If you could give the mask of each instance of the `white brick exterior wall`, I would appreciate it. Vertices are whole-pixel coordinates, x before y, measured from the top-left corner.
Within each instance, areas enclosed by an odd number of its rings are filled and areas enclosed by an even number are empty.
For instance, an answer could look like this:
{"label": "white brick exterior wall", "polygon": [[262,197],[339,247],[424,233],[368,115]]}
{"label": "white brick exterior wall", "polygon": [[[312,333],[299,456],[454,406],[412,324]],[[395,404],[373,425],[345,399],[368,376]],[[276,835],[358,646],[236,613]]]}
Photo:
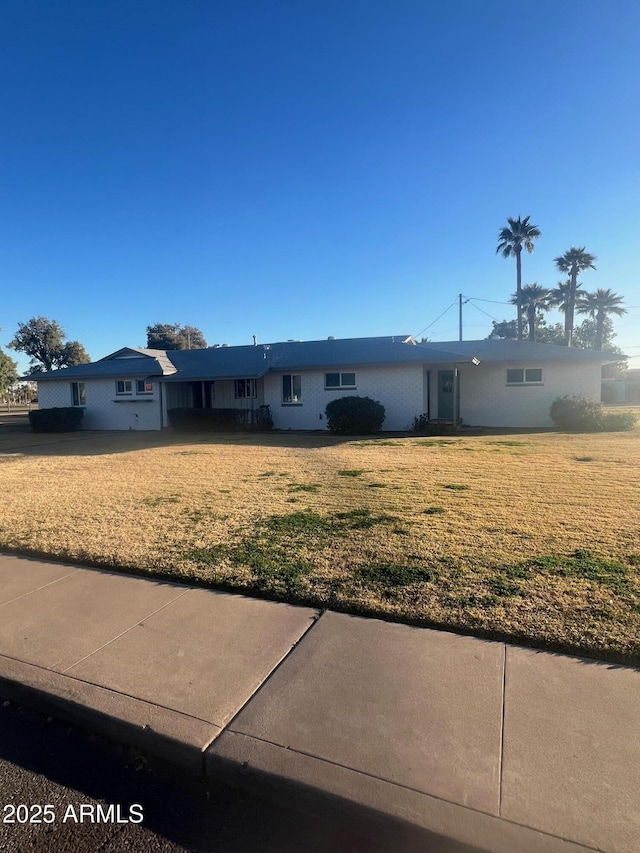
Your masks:
{"label": "white brick exterior wall", "polygon": [[282,373],[269,373],[264,378],[264,402],[270,405],[275,428],[286,429],[316,430],[326,428],[325,410],[327,403],[338,397],[349,396],[367,396],[382,403],[387,414],[383,425],[383,430],[405,430],[411,427],[414,417],[422,413],[424,404],[423,381],[423,367],[419,364],[373,367],[342,367],[339,372],[356,372],[356,389],[340,388],[325,390],[325,371],[296,371],[302,378],[302,396],[301,405],[287,405],[282,403]]}
{"label": "white brick exterior wall", "polygon": [[[460,394],[460,414],[465,424],[476,426],[519,427],[553,427],[549,414],[551,405],[555,399],[566,395],[587,397],[600,402],[601,367],[599,363],[533,363],[525,365],[519,364],[508,365],[482,364],[476,366],[465,364],[459,368]],[[507,369],[524,367],[543,368],[543,385],[507,385]],[[432,399],[437,405],[437,386],[433,390]]]}
{"label": "white brick exterior wall", "polygon": [[[464,364],[459,368],[460,414],[465,425],[496,427],[551,427],[549,409],[554,400],[567,394],[600,400],[600,364],[554,363],[541,364],[533,363],[524,365]],[[300,406],[282,404],[282,373],[270,373],[258,382],[258,398],[253,400],[235,400],[233,381],[216,383],[216,406],[257,407],[263,401],[271,407],[275,429],[315,430],[326,428],[325,408],[328,402],[337,397],[354,395],[371,397],[384,405],[386,412],[383,430],[409,430],[414,418],[427,410],[425,366],[418,364],[378,367],[343,367],[339,372],[356,372],[356,389],[325,389],[325,371],[296,371],[302,378],[302,397]],[[153,381],[153,395],[147,396],[135,395],[136,377],[131,378],[134,394],[127,396],[116,395],[115,379],[95,379],[85,382],[86,404],[82,429],[132,430],[159,430],[166,421],[167,391],[170,405],[190,405],[182,391],[189,386],[163,386],[162,393],[158,383]],[[40,408],[72,406],[71,381],[41,381],[38,386]],[[543,385],[507,385],[507,368],[543,367]],[[453,365],[439,364],[431,367],[430,412],[432,418],[438,418],[438,370],[453,370]],[[165,406],[165,415],[161,421],[161,396]]]}
{"label": "white brick exterior wall", "polygon": [[[85,382],[86,398],[85,412],[81,426],[82,429],[125,430],[157,430],[161,428],[159,400],[160,396],[158,383],[153,381],[153,393],[149,395],[135,395],[136,377],[131,377],[133,394],[125,396],[116,395],[116,379],[93,379]],[[39,408],[66,407],[72,405],[71,381],[45,381],[38,383]],[[145,374],[141,374],[140,379],[145,379]]]}

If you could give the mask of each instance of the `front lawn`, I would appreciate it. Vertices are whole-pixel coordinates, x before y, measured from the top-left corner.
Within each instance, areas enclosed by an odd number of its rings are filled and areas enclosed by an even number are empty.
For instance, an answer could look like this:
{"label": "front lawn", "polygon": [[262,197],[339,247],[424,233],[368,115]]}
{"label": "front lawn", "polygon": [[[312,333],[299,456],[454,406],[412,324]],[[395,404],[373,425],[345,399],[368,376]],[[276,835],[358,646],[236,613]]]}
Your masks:
{"label": "front lawn", "polygon": [[50,436],[0,432],[0,547],[173,576],[287,600],[421,624],[442,626],[640,664],[640,430],[628,433],[577,435],[542,433],[421,438],[339,439],[321,435],[278,434],[183,438],[174,435],[82,433]]}

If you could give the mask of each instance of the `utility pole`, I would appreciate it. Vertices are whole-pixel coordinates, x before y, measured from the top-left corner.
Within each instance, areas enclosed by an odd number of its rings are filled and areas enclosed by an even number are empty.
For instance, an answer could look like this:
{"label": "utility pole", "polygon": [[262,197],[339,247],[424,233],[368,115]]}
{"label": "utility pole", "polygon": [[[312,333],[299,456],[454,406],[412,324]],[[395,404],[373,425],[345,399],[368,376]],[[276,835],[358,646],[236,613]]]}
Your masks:
{"label": "utility pole", "polygon": [[462,314],[463,296],[460,292],[459,297],[459,341],[463,341],[463,335]]}

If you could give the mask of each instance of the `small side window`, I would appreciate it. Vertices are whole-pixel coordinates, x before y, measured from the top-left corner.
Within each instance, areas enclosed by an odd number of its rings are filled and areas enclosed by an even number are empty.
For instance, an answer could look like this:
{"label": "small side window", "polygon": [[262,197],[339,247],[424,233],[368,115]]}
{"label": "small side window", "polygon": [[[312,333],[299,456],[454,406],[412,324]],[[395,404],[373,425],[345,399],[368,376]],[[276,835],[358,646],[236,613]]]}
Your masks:
{"label": "small side window", "polygon": [[72,406],[86,406],[86,394],[85,383],[77,382],[71,383],[72,401]]}
{"label": "small side window", "polygon": [[520,383],[524,382],[524,369],[507,369],[507,384]]}
{"label": "small side window", "polygon": [[136,380],[136,393],[140,395],[141,394],[151,394],[153,391],[153,387],[152,382],[145,380]]}
{"label": "small side window", "polygon": [[132,392],[132,380],[116,380],[116,394],[121,395],[130,395]]}

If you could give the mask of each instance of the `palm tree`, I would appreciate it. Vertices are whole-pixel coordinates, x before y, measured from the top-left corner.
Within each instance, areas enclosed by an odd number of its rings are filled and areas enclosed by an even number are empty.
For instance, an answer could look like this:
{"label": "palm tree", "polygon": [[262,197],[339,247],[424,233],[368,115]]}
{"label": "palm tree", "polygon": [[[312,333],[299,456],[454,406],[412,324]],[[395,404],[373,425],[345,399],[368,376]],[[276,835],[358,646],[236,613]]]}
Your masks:
{"label": "palm tree", "polygon": [[[551,303],[551,292],[547,289],[535,283],[525,285],[521,288],[520,301],[521,307],[527,313],[528,333],[528,341],[535,341],[536,320],[539,312],[547,311]],[[512,296],[511,303],[518,305],[518,296],[517,293]]]}
{"label": "palm tree", "polygon": [[508,227],[502,228],[499,233],[499,242],[495,252],[501,252],[504,258],[515,256],[516,260],[517,288],[518,340],[522,340],[523,334],[522,312],[521,255],[523,247],[529,253],[533,253],[534,247],[533,241],[539,237],[541,233],[538,227],[529,223],[530,215],[523,218],[507,218]]}
{"label": "palm tree", "polygon": [[597,289],[594,293],[584,293],[577,304],[577,312],[583,314],[588,314],[596,320],[596,329],[595,350],[602,350],[605,318],[612,314],[622,316],[628,312],[622,307],[623,297],[617,295],[609,289]]}
{"label": "palm tree", "polygon": [[567,347],[572,345],[573,328],[577,286],[577,277],[580,272],[589,269],[595,269],[594,263],[596,257],[586,252],[584,247],[578,248],[572,246],[565,254],[554,259],[556,267],[559,271],[569,275],[569,287],[565,304],[565,334]]}

